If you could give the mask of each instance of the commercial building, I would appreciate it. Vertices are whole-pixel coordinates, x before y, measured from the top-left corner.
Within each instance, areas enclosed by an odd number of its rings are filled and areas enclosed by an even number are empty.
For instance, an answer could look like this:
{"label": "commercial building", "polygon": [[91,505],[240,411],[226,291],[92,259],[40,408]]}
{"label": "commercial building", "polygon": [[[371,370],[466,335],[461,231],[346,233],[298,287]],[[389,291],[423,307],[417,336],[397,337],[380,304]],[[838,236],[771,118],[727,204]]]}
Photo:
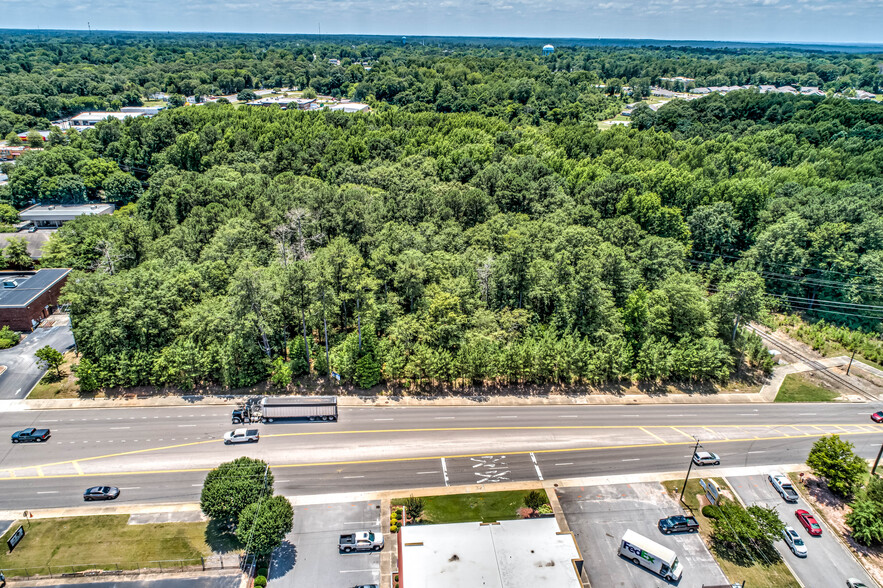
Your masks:
{"label": "commercial building", "polygon": [[19,216],[22,221],[29,221],[39,228],[58,228],[65,222],[84,215],[97,215],[110,214],[115,210],[114,204],[98,203],[96,204],[70,205],[35,205],[20,212]]}
{"label": "commercial building", "polygon": [[332,111],[342,111],[346,113],[351,113],[370,112],[370,106],[363,103],[349,102],[345,102],[331,105],[328,108]]}
{"label": "commercial building", "polygon": [[130,117],[135,118],[143,115],[142,113],[112,112],[84,112],[72,117],[69,122],[70,128],[80,129],[94,127],[98,122],[106,120],[109,118],[114,118],[119,120],[123,120]]}
{"label": "commercial building", "polygon": [[7,325],[13,330],[22,331],[31,331],[43,319],[49,317],[58,304],[59,293],[71,270],[67,269],[42,269],[35,271],[9,272],[0,272],[0,327]]}
{"label": "commercial building", "polygon": [[453,586],[480,586],[488,588],[582,588],[583,562],[573,534],[561,532],[554,517],[505,521],[496,524],[470,523],[404,526],[400,531],[402,543],[399,572],[403,585],[409,588],[449,588]]}

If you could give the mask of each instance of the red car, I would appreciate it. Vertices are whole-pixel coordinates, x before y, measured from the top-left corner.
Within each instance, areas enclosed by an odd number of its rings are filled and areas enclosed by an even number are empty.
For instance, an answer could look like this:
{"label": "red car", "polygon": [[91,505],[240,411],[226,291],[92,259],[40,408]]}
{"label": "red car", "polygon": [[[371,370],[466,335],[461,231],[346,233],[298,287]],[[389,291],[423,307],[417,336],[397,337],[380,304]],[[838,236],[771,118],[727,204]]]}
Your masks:
{"label": "red car", "polygon": [[801,509],[794,512],[801,523],[810,535],[819,536],[822,534],[822,529],[812,514],[805,510]]}
{"label": "red car", "polygon": [[871,418],[874,422],[879,423],[883,422],[883,411],[879,411],[872,414]]}

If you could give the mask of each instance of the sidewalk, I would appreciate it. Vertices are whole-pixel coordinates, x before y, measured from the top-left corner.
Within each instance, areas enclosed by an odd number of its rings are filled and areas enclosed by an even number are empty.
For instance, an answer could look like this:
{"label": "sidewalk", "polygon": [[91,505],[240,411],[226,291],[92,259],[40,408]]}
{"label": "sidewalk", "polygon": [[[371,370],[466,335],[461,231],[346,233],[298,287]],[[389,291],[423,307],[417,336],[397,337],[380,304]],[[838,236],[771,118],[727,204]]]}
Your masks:
{"label": "sidewalk", "polygon": [[[338,396],[339,407],[388,407],[461,406],[518,406],[563,405],[708,404],[748,404],[773,402],[784,379],[789,374],[810,371],[815,369],[802,361],[776,367],[768,382],[762,387],[759,393],[730,393],[696,394],[682,393],[658,395],[640,394],[627,394],[623,395],[601,394],[532,396],[491,394],[474,396]],[[218,396],[187,395],[143,398],[98,399],[84,399],[0,400],[0,410],[15,412],[31,410],[83,409],[236,405],[255,395],[226,395]],[[840,356],[817,360],[827,367],[840,367],[849,364],[849,357]],[[855,359],[853,366],[883,379],[883,371]],[[865,401],[858,396],[846,395],[845,401]]]}

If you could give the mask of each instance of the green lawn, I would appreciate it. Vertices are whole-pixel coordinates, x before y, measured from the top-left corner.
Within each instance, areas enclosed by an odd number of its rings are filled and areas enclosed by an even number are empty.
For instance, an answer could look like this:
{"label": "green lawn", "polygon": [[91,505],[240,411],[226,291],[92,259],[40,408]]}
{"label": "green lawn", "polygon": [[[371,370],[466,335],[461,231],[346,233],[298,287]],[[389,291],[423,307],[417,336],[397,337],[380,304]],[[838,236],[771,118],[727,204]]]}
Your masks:
{"label": "green lawn", "polygon": [[[753,554],[754,561],[744,566],[744,560],[749,558],[743,553],[736,554],[737,558],[727,553],[720,553],[712,547],[711,553],[730,582],[744,582],[747,587],[782,588],[799,588],[799,584],[776,551],[766,555],[773,563],[769,566],[759,554]],[[711,543],[709,538],[712,531],[712,521],[702,515],[697,495],[705,494],[697,479],[690,479],[684,497],[689,514],[695,516],[700,525],[700,533],[707,544]],[[680,480],[662,482],[662,484],[673,498],[677,501],[683,482]],[[722,491],[728,488],[721,479],[714,478],[714,481]]]}
{"label": "green lawn", "polygon": [[[530,491],[511,491],[432,496],[424,498],[424,505],[423,521],[432,524],[470,522],[493,522],[518,518],[518,509],[524,506],[524,498]],[[392,500],[393,505],[401,505],[403,499]],[[543,490],[539,490],[544,496],[548,499]]]}
{"label": "green lawn", "polygon": [[[28,522],[18,521],[2,539],[4,544],[20,524],[24,525],[26,535],[11,553],[0,553],[0,567],[8,576],[24,574],[12,570],[30,568],[29,574],[48,572],[47,565],[54,567],[53,571],[61,571],[63,565],[94,564],[96,568],[114,569],[115,565],[130,569],[149,562],[189,559],[198,561],[200,557],[211,555],[212,550],[207,543],[207,523],[176,523],[137,525],[127,525],[129,515],[104,515],[32,520]],[[220,550],[226,550],[222,544]]]}
{"label": "green lawn", "polygon": [[789,374],[785,378],[775,400],[777,402],[827,402],[835,399],[839,397],[838,393],[816,385],[801,374]]}

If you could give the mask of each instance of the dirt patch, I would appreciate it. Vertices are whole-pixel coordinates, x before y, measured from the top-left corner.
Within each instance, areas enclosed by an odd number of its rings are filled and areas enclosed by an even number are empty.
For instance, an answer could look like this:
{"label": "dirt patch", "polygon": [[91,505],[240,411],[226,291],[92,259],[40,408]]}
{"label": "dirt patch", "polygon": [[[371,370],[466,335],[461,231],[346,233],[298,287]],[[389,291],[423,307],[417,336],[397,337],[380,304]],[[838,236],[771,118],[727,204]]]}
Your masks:
{"label": "dirt patch", "polygon": [[795,484],[805,498],[845,544],[877,583],[883,585],[883,547],[866,547],[859,544],[852,539],[849,526],[846,522],[846,518],[852,511],[851,507],[839,497],[833,494],[821,480],[809,473],[803,473],[804,484]]}

